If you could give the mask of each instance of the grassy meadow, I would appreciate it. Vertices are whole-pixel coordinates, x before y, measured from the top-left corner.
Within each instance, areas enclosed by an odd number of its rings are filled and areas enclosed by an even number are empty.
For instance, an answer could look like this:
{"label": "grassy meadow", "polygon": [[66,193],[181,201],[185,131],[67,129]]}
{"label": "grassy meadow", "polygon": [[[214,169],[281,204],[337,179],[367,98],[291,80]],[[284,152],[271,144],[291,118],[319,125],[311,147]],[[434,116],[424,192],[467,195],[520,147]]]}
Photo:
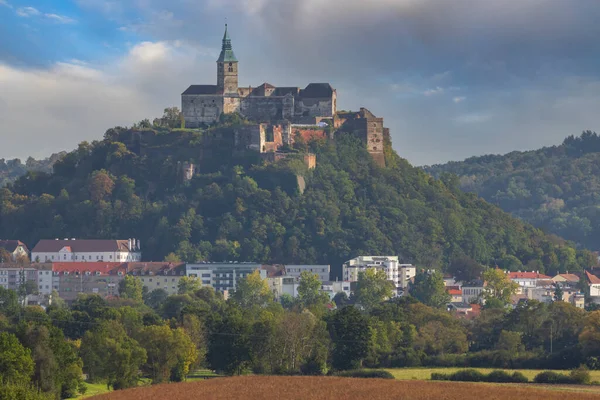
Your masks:
{"label": "grassy meadow", "polygon": [[[431,373],[442,373],[449,374],[466,368],[462,367],[460,368],[407,368],[385,369],[387,371],[391,373],[397,380],[431,380]],[[535,376],[545,370],[514,369],[516,370],[507,370],[505,371],[513,372],[517,371],[523,373],[531,382]],[[591,376],[592,381],[600,381],[600,371],[589,371]],[[472,368],[486,374],[499,368]],[[557,372],[569,374],[571,372],[567,370],[554,370]]]}

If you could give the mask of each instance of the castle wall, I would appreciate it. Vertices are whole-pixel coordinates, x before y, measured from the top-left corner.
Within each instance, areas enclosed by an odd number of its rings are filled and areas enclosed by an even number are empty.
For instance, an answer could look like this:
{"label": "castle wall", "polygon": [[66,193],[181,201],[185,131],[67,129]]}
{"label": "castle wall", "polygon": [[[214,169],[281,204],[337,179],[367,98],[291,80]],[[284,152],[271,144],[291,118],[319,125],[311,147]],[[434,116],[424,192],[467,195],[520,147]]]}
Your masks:
{"label": "castle wall", "polygon": [[284,98],[279,96],[263,97],[249,96],[241,99],[239,113],[247,118],[259,121],[269,121],[275,119],[283,119]]}
{"label": "castle wall", "polygon": [[229,114],[237,112],[239,113],[241,108],[241,103],[242,99],[238,96],[226,96],[223,100],[223,112],[227,114]]}
{"label": "castle wall", "polygon": [[295,115],[299,117],[316,117],[320,116],[325,117],[331,117],[335,114],[334,109],[334,96],[330,97],[322,98],[304,98],[296,99],[295,106]]}
{"label": "castle wall", "polygon": [[261,146],[261,127],[260,123],[255,125],[248,125],[237,127],[236,126],[234,134],[235,146],[239,148],[247,148],[256,151],[260,152]]}
{"label": "castle wall", "polygon": [[292,141],[298,133],[303,139],[306,142],[316,139],[328,138],[327,131],[323,128],[318,128],[298,127],[292,125],[291,129],[292,133]]}
{"label": "castle wall", "polygon": [[209,124],[218,120],[220,115],[223,111],[224,105],[224,98],[220,95],[182,95],[182,112],[185,118],[186,128],[196,128],[204,124]]}

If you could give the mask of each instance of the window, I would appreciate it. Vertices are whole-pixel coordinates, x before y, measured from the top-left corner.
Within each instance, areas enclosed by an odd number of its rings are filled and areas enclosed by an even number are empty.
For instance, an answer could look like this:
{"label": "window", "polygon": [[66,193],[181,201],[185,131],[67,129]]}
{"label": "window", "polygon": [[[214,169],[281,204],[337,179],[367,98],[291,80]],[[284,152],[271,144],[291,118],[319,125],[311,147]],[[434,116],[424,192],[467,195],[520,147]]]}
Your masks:
{"label": "window", "polygon": [[109,259],[112,259],[112,255],[111,256],[110,254]]}
{"label": "window", "polygon": [[89,260],[93,259],[92,258],[91,254],[90,256],[89,254]]}

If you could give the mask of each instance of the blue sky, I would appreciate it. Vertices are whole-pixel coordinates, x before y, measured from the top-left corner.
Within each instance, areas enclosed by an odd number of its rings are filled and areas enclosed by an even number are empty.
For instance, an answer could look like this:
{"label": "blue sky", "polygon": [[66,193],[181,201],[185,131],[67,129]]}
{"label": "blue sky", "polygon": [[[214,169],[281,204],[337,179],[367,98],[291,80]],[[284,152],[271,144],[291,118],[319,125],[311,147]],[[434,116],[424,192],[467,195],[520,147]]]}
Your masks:
{"label": "blue sky", "polygon": [[356,109],[362,106],[383,117],[391,130],[394,146],[401,156],[418,165],[462,159],[474,155],[535,148],[560,143],[565,136],[587,129],[597,130],[600,101],[600,2],[594,0],[369,0],[170,0],[89,0],[55,1],[0,0],[0,158],[44,156],[56,151],[73,149],[79,141],[100,139],[107,128],[161,115],[162,108],[180,103],[179,95],[189,84],[212,83],[216,80],[216,59],[226,18],[236,54],[240,62],[240,85],[254,85],[267,81],[275,85],[304,86],[310,82],[329,81],[338,90],[339,108]]}

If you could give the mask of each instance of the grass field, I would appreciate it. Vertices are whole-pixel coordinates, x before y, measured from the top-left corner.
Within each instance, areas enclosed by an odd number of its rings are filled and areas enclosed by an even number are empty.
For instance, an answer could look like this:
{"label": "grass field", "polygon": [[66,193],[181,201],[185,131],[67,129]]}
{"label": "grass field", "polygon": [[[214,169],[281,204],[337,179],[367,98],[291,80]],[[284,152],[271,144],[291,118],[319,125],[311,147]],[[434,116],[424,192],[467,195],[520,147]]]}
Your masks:
{"label": "grass field", "polygon": [[[452,373],[465,368],[401,368],[397,369],[385,369],[389,372],[398,380],[430,380],[432,373]],[[531,381],[539,373],[544,370],[531,370],[519,369],[517,370],[505,370],[511,372],[518,371],[522,373]],[[600,381],[600,371],[589,371],[591,376],[592,381]],[[483,373],[488,373],[496,369],[488,368],[474,368]],[[568,374],[571,371],[561,370],[556,370],[556,372],[560,372]]]}
{"label": "grass field", "polygon": [[319,399],[360,399],[379,400],[396,399],[427,400],[431,399],[450,400],[478,400],[523,399],[558,400],[583,400],[600,399],[600,392],[579,387],[567,388],[549,388],[526,384],[521,385],[511,384],[488,384],[457,382],[427,382],[329,377],[249,376],[231,378],[211,379],[196,382],[159,385],[122,391],[117,391],[94,397],[93,400],[156,400],[160,399],[177,400],[213,400],[259,399],[263,400],[296,399],[314,400]]}
{"label": "grass field", "polygon": [[96,395],[106,393],[110,391],[107,387],[106,383],[98,383],[94,384],[90,383],[86,383],[87,389],[85,395],[83,395],[77,398],[77,400],[82,399],[88,398]]}

